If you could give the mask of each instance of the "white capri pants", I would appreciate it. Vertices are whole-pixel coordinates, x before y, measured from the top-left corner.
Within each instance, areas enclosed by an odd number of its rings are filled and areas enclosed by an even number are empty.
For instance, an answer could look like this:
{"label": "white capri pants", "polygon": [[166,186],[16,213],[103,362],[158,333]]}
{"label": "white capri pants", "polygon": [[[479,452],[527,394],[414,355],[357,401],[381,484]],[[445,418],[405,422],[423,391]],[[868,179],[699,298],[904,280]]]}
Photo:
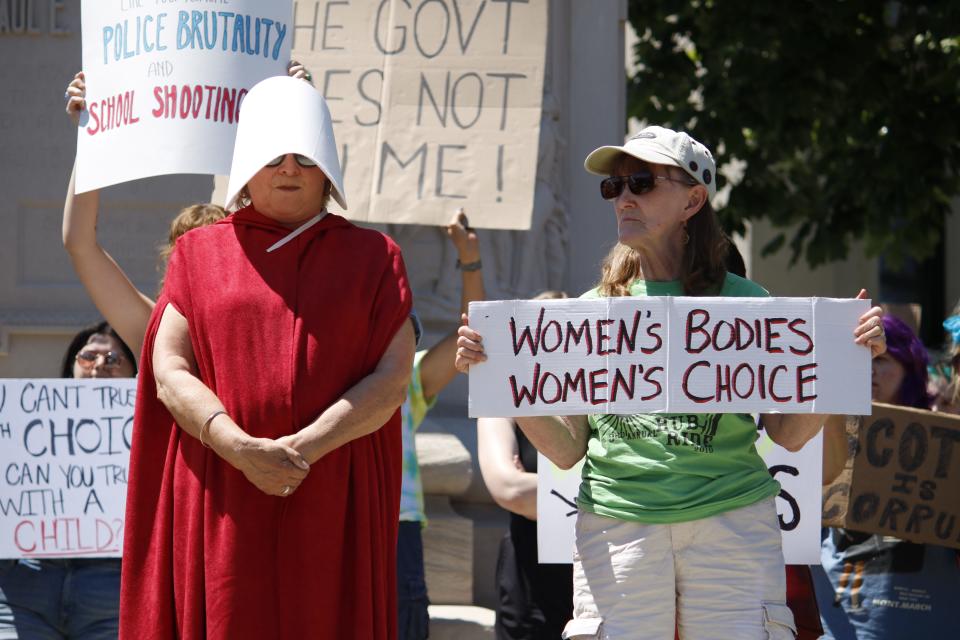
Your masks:
{"label": "white capri pants", "polygon": [[796,636],[793,616],[785,602],[786,584],[780,531],[773,497],[748,506],[700,520],[675,524],[649,525],[600,516],[580,510],[576,525],[576,549],[573,568],[574,592],[574,617],[564,629],[564,639],[672,640],[676,624],[681,640],[791,640]]}

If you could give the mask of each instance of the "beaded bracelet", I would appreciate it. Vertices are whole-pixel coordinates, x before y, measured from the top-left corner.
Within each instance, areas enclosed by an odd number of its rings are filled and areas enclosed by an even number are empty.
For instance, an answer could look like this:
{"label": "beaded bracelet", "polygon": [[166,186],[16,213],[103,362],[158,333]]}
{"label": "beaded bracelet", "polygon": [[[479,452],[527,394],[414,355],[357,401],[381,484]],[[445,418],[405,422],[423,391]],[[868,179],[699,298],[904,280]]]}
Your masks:
{"label": "beaded bracelet", "polygon": [[479,271],[482,267],[482,263],[479,259],[473,262],[467,263],[461,263],[459,259],[456,262],[456,268],[462,271],[466,272]]}

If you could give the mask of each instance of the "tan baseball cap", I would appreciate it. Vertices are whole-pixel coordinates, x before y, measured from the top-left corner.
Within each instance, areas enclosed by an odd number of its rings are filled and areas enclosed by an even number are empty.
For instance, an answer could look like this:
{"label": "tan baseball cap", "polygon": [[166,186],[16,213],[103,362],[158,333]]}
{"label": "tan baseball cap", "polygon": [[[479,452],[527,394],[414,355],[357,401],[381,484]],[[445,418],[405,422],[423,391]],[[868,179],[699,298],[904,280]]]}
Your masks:
{"label": "tan baseball cap", "polygon": [[686,133],[658,126],[648,126],[628,139],[622,146],[605,146],[597,148],[585,158],[584,167],[589,172],[597,175],[610,176],[615,167],[621,154],[625,154],[644,161],[652,163],[679,167],[698,182],[707,188],[711,200],[716,194],[716,164],[709,149]]}

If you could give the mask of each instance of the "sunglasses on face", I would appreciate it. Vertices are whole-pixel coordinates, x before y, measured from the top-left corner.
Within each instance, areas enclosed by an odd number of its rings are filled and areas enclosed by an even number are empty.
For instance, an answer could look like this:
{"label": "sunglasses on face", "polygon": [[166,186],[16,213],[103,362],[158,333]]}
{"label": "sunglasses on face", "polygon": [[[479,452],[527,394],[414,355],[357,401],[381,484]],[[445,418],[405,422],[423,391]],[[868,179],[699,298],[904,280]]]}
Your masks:
{"label": "sunglasses on face", "polygon": [[[301,167],[305,167],[305,168],[318,166],[312,159],[300,154],[292,154],[296,162]],[[286,156],[291,154],[284,154],[273,159],[264,166],[269,167],[275,167],[280,165],[284,160]]]}
{"label": "sunglasses on face", "polygon": [[613,200],[620,196],[625,186],[635,195],[642,195],[653,190],[657,180],[665,180],[687,184],[687,181],[666,176],[658,176],[647,170],[642,170],[627,176],[611,176],[601,181],[600,186],[601,197],[606,200]]}
{"label": "sunglasses on face", "polygon": [[103,358],[103,368],[108,369],[114,369],[120,366],[123,359],[122,355],[112,351],[104,353],[96,351],[79,351],[75,358],[76,362],[84,369],[88,370],[93,368],[97,363],[100,358]]}

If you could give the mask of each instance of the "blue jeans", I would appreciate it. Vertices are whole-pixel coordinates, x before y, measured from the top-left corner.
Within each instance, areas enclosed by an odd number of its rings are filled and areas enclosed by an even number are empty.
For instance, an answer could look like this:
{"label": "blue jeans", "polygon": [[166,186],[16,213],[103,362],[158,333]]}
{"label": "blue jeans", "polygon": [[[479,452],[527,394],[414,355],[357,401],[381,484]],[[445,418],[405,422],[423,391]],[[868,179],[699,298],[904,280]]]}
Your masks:
{"label": "blue jeans", "polygon": [[428,601],[424,572],[423,551],[421,533],[421,521],[400,521],[399,526],[397,553],[398,619],[398,640],[423,640],[429,637]]}
{"label": "blue jeans", "polygon": [[52,560],[0,560],[0,639],[18,638],[22,640],[60,640],[64,639],[101,640],[117,638],[119,623],[120,559],[56,559]]}

